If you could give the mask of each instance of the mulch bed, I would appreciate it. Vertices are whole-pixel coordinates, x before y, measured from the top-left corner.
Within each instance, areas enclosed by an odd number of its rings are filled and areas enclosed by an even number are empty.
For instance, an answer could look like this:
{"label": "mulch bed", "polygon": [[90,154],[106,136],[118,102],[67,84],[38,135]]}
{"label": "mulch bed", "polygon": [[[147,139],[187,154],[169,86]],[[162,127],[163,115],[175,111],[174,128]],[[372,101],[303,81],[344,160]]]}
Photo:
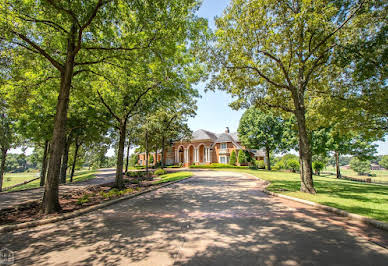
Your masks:
{"label": "mulch bed", "polygon": [[64,213],[72,212],[76,210],[99,204],[102,202],[137,193],[151,186],[156,187],[161,185],[153,185],[151,180],[143,180],[135,178],[124,177],[125,185],[125,189],[121,190],[126,192],[116,193],[119,191],[113,189],[114,183],[90,186],[65,193],[60,193],[59,200],[62,209],[61,213],[55,214],[45,215],[40,212],[40,208],[41,200],[35,200],[19,204],[17,206],[0,210],[0,225],[16,224],[48,218],[54,217]]}

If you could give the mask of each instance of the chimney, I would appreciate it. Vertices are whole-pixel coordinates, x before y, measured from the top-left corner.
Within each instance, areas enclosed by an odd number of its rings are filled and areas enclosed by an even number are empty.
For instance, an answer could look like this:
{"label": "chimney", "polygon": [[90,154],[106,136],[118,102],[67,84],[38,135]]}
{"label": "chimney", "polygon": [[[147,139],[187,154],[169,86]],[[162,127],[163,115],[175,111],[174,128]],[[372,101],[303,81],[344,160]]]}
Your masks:
{"label": "chimney", "polygon": [[229,127],[226,127],[225,133],[229,133],[228,134],[230,133]]}

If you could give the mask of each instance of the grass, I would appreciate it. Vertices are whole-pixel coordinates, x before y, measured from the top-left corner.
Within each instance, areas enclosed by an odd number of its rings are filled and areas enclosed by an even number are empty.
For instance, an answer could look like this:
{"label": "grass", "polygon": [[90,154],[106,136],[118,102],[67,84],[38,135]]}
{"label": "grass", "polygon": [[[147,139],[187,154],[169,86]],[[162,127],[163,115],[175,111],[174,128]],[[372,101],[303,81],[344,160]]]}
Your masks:
{"label": "grass", "polygon": [[[76,171],[73,178],[73,183],[75,182],[79,182],[84,181],[95,178],[95,175],[96,171],[94,170],[79,170],[81,171]],[[16,179],[15,183],[13,184],[21,183],[26,180],[28,180],[32,179],[36,177],[37,173],[34,173],[35,176],[31,176],[30,173],[19,173],[17,174],[6,174],[7,177],[7,175],[11,175],[11,180]],[[40,183],[39,179],[27,184],[26,184],[13,188],[7,191],[16,191],[35,188],[39,187]],[[70,178],[68,176],[67,178],[67,182],[70,182]],[[4,187],[6,187],[11,186],[6,184]]]}
{"label": "grass", "polygon": [[315,195],[300,192],[300,178],[299,174],[284,172],[259,170],[231,169],[223,169],[224,171],[243,172],[248,173],[270,182],[270,184],[267,188],[269,191],[315,202],[325,205],[337,208],[353,213],[369,217],[381,221],[388,222],[388,187],[383,185],[377,185],[365,183],[361,183],[321,176],[314,176],[314,184],[317,191]]}
{"label": "grass", "polygon": [[22,173],[5,173],[3,181],[3,187],[7,187],[15,185],[23,182],[26,181],[39,177],[39,172],[26,172]]}
{"label": "grass", "polygon": [[173,173],[162,175],[158,178],[162,178],[159,180],[157,180],[153,182],[153,184],[157,184],[169,182],[180,180],[190,177],[193,175],[191,172],[175,172],[177,173]]}
{"label": "grass", "polygon": [[[373,175],[377,175],[375,176],[363,176],[359,175],[351,169],[345,169],[341,168],[341,174],[349,177],[362,179],[371,178],[373,181],[378,182],[388,183],[388,170],[372,170],[371,173]],[[330,166],[328,166],[322,171],[325,172],[330,172],[334,174],[332,175],[329,176],[331,177],[335,177],[335,173],[336,171],[334,167]]]}

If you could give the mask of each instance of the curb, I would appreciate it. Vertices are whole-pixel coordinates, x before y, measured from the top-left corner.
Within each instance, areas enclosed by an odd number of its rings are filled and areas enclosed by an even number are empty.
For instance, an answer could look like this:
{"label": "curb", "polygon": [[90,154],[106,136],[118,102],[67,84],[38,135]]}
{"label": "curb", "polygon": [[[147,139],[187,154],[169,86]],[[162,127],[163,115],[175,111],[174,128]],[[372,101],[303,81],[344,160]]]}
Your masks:
{"label": "curb", "polygon": [[[278,197],[294,201],[301,203],[321,209],[326,211],[331,212],[344,217],[349,217],[349,218],[363,222],[363,223],[371,225],[379,229],[381,229],[385,231],[388,231],[388,223],[383,222],[376,220],[360,215],[348,212],[337,208],[324,205],[314,202],[297,198],[269,191],[266,189],[260,189],[259,187],[259,190],[269,195]],[[259,179],[263,181],[268,183],[268,182],[255,176],[245,173],[244,172],[245,175]]]}
{"label": "curb", "polygon": [[105,202],[69,213],[66,213],[62,215],[55,217],[34,221],[17,224],[8,225],[0,226],[0,233],[10,232],[16,230],[30,228],[52,223],[69,219],[85,214],[89,212],[103,208],[128,199],[134,198],[147,193],[152,192],[161,188],[169,186],[174,184],[189,179],[195,175],[179,180],[170,182],[165,184],[161,184],[161,185],[155,188],[147,189],[143,191],[133,194]]}

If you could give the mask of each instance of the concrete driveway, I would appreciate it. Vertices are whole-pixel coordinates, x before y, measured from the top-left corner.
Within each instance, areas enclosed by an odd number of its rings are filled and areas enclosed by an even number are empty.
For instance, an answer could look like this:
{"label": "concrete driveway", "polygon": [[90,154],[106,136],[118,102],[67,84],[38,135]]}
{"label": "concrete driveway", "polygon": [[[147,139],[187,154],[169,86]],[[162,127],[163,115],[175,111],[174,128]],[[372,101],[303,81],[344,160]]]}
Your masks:
{"label": "concrete driveway", "polygon": [[256,189],[263,184],[255,179],[234,173],[210,171],[198,171],[193,178],[136,198],[122,202],[77,218],[32,229],[3,234],[0,237],[0,248],[5,247],[15,252],[16,263],[22,265],[38,264],[45,265],[244,265],[388,265],[388,250],[372,242],[377,239],[382,241],[387,240],[388,233],[359,224],[351,224],[346,219],[299,204],[267,196]]}

